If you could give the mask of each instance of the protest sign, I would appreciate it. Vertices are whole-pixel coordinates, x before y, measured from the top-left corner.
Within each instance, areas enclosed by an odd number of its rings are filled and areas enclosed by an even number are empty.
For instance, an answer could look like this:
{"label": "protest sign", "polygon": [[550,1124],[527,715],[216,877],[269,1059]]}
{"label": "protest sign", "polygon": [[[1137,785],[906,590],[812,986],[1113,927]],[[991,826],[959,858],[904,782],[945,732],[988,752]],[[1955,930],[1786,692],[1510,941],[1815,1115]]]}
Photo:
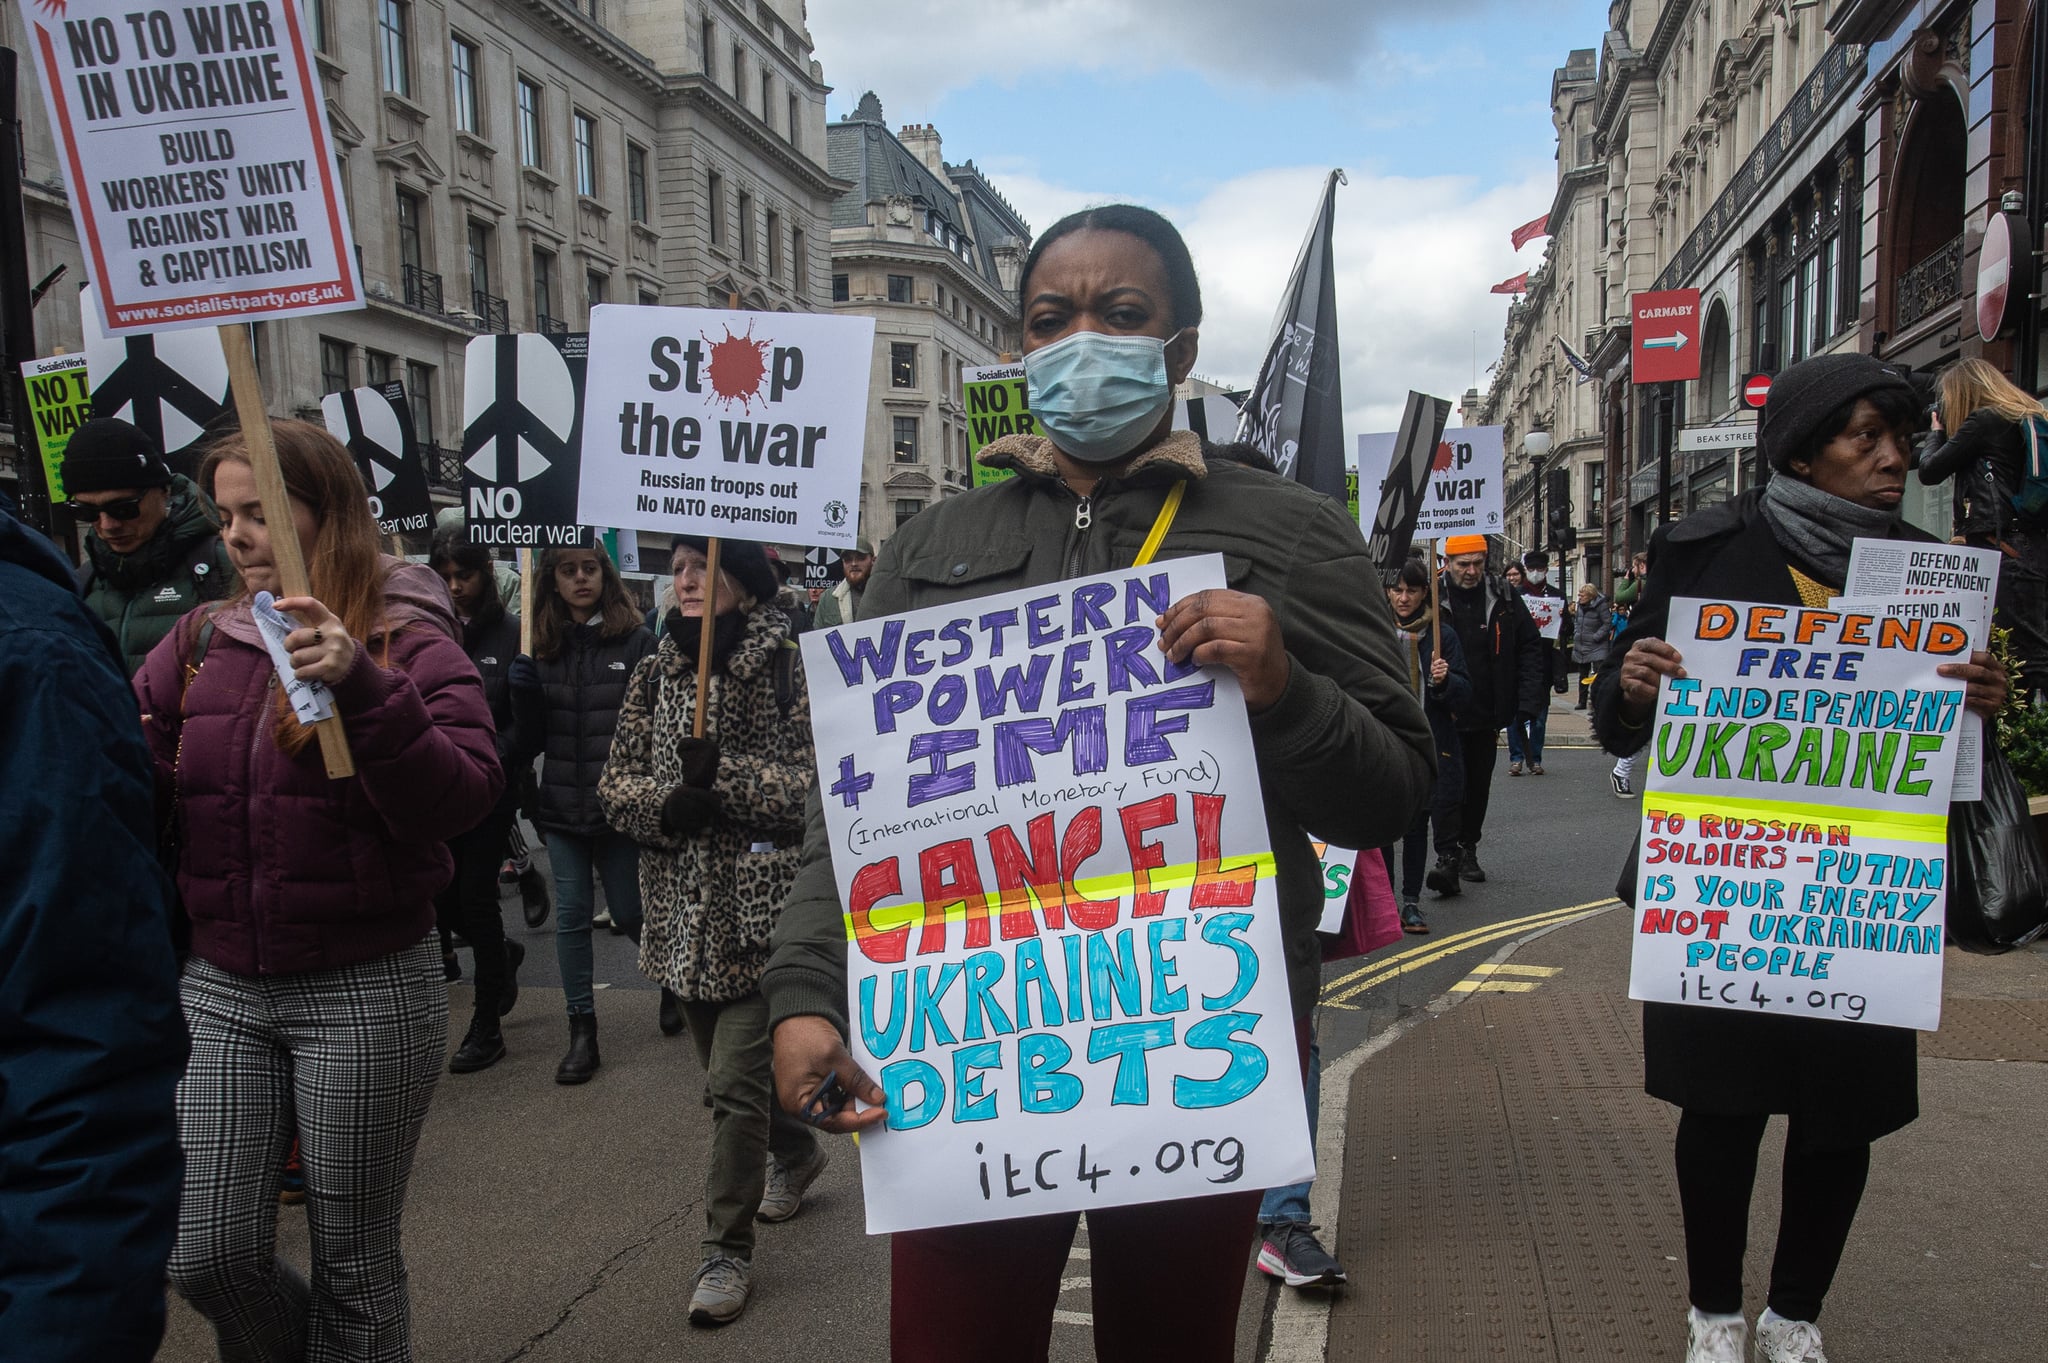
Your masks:
{"label": "protest sign", "polygon": [[588,337],[583,334],[527,334],[478,336],[466,346],[463,415],[463,491],[470,541],[489,545],[536,546],[578,546],[590,543],[588,531],[578,522],[577,503]]}
{"label": "protest sign", "polygon": [[1009,434],[1039,435],[1029,409],[1029,394],[1024,367],[1020,362],[963,369],[963,402],[968,416],[968,449],[975,487],[979,487],[1014,476],[1011,470],[982,468],[977,459],[983,447]]}
{"label": "protest sign", "polygon": [[66,499],[61,474],[63,455],[73,432],[93,415],[86,357],[81,354],[32,359],[21,366],[30,413],[52,503],[63,503]]}
{"label": "protest sign", "polygon": [[1351,889],[1351,880],[1360,855],[1356,851],[1317,841],[1313,843],[1319,859],[1323,875],[1324,907],[1317,928],[1318,933],[1333,934],[1341,931],[1344,911]]}
{"label": "protest sign", "polygon": [[844,579],[844,572],[838,551],[813,547],[805,550],[803,572],[799,585],[806,589],[827,589]]}
{"label": "protest sign", "polygon": [[[1845,595],[1863,598],[1902,598],[1950,592],[1961,593],[1976,603],[1970,635],[1972,650],[1988,650],[2001,555],[1994,549],[1857,537],[1852,543]],[[1950,799],[1965,802],[1980,800],[1985,722],[1978,715],[1965,713]]]}
{"label": "protest sign", "polygon": [[1360,523],[1367,535],[1369,556],[1385,578],[1393,574],[1406,558],[1417,531],[1417,523],[1434,459],[1450,408],[1449,401],[1410,390],[1406,397],[1401,424],[1376,467],[1365,460],[1363,437],[1358,477],[1361,488],[1378,488],[1370,506],[1374,513],[1370,523],[1365,518],[1366,503],[1362,498],[1354,503]]}
{"label": "protest sign", "polygon": [[174,468],[185,468],[192,460],[179,456],[199,444],[228,417],[231,399],[229,373],[222,344],[216,335],[202,331],[175,331],[112,336],[101,327],[98,306],[90,296],[98,291],[89,286],[81,291],[80,314],[84,350],[92,389],[93,416],[127,420],[158,444]]}
{"label": "protest sign", "polygon": [[1947,863],[1947,809],[1962,712],[1963,684],[1938,677],[1937,666],[1967,656],[1967,601],[1948,595],[1905,601],[1846,600],[1827,609],[1674,598],[1667,638],[1684,659],[1685,678],[1665,678],[1652,722],[1639,852],[1630,997],[1643,1000],[1930,1029],[1939,1025]]}
{"label": "protest sign", "polygon": [[846,914],[852,1053],[887,1093],[889,1119],[860,1142],[870,1234],[1285,1185],[1313,1171],[1268,839],[1246,709],[1231,672],[1173,665],[1159,652],[1154,618],[1187,593],[1225,586],[1222,558],[1207,554],[802,635],[828,838]]}
{"label": "protest sign", "polygon": [[[1503,527],[1503,429],[1499,427],[1464,427],[1445,429],[1433,459],[1413,532],[1415,539],[1435,539],[1462,533],[1499,534]],[[1379,486],[1390,473],[1397,433],[1374,433],[1358,437],[1360,478],[1365,486]]]}
{"label": "protest sign", "polygon": [[1559,639],[1567,602],[1562,598],[1524,592],[1521,598],[1538,629],[1539,634],[1545,639],[1555,641]]}
{"label": "protest sign", "polygon": [[756,313],[688,308],[605,305],[594,308],[578,516],[583,522],[689,535],[795,542],[847,549],[856,542],[874,324],[870,318],[806,313]]}
{"label": "protest sign", "polygon": [[425,532],[432,526],[433,507],[404,385],[394,381],[379,388],[367,387],[324,395],[321,404],[324,423],[329,432],[349,448],[369,492],[370,509],[382,533]]}
{"label": "protest sign", "polygon": [[266,0],[67,0],[24,6],[75,222],[109,333],[163,332],[237,321],[331,312],[363,307],[349,227],[330,142],[324,101],[298,4]]}

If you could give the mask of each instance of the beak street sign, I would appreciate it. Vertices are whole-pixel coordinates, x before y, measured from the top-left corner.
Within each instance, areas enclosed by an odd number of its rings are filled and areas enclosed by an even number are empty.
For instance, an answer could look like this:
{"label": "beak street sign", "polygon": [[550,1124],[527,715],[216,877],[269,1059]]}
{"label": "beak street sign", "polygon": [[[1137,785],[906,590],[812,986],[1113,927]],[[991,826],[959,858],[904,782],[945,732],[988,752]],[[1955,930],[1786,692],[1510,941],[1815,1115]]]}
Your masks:
{"label": "beak street sign", "polygon": [[1632,381],[1636,384],[1697,380],[1701,375],[1700,336],[1700,293],[1696,288],[1637,293],[1631,296],[1632,342]]}

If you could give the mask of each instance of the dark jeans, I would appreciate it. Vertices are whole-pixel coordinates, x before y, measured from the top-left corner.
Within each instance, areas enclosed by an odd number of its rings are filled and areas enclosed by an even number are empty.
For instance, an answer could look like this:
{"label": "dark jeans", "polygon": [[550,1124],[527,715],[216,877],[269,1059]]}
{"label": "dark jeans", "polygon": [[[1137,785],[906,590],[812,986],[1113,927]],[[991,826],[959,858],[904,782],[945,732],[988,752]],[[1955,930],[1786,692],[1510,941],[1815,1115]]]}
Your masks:
{"label": "dark jeans", "polygon": [[[1768,1120],[1765,1115],[1717,1116],[1686,1110],[1680,1117],[1675,1152],[1686,1244],[1691,1304],[1704,1313],[1734,1314],[1743,1311],[1742,1268],[1748,1236],[1748,1214],[1761,1140]],[[1804,1149],[1800,1124],[1795,1117],[1788,1137],[1783,1169],[1781,1214],[1767,1300],[1770,1308],[1788,1319],[1815,1322],[1842,1255],[1868,1176],[1870,1145],[1833,1150]]]}
{"label": "dark jeans", "polygon": [[1518,720],[1511,723],[1508,729],[1508,744],[1511,761],[1541,765],[1547,733],[1547,695],[1546,708],[1527,722]]}
{"label": "dark jeans", "polygon": [[1490,797],[1490,788],[1497,757],[1498,730],[1460,731],[1458,735],[1461,747],[1463,782],[1463,799],[1458,834],[1460,846],[1475,849],[1481,839]]}
{"label": "dark jeans", "polygon": [[510,971],[500,904],[498,874],[506,853],[514,809],[494,809],[481,824],[448,842],[455,866],[452,879],[436,899],[437,920],[443,934],[460,933],[474,950],[475,1009],[477,1016],[495,1019],[510,986]]}

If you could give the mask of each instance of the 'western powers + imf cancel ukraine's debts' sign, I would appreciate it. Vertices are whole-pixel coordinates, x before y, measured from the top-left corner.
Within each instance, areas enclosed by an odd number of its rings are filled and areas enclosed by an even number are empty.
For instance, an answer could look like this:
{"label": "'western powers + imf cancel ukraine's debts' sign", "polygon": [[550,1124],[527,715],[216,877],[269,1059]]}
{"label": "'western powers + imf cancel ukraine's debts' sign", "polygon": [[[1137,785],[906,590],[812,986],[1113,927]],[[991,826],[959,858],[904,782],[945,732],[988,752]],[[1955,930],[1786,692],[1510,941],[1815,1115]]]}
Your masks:
{"label": "'western powers + imf cancel ukraine's debts' sign", "polygon": [[1176,599],[1226,582],[1220,557],[1209,555],[947,605],[803,636],[824,809],[846,922],[852,1054],[886,1092],[889,1120],[860,1143],[870,1233],[1283,1186],[1313,1172],[1261,787],[1242,695],[1227,669],[1174,666],[1158,649],[1155,621]]}

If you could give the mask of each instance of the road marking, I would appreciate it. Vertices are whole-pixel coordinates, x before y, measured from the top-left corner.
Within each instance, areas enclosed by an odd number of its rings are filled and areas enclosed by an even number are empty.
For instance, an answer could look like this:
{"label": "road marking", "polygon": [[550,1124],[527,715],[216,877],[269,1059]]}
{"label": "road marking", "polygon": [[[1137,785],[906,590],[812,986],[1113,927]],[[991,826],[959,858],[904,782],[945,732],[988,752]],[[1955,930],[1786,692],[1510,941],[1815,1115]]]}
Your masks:
{"label": "road marking", "polygon": [[1561,973],[1562,968],[1507,963],[1497,964],[1482,964],[1473,968],[1471,974],[1475,976],[1504,975],[1547,979]]}
{"label": "road marking", "polygon": [[1053,1314],[1054,1322],[1060,1324],[1079,1326],[1092,1326],[1092,1320],[1091,1313],[1060,1309],[1056,1309]]}
{"label": "road marking", "polygon": [[1450,985],[1450,993],[1490,992],[1507,993],[1523,993],[1535,991],[1540,986],[1538,981],[1497,980],[1469,977]]}
{"label": "road marking", "polygon": [[1394,978],[1464,951],[1541,927],[1556,926],[1617,903],[1612,897],[1482,927],[1404,951],[1376,965],[1332,981],[1324,989],[1322,1003],[1349,1008],[1345,1001]]}

